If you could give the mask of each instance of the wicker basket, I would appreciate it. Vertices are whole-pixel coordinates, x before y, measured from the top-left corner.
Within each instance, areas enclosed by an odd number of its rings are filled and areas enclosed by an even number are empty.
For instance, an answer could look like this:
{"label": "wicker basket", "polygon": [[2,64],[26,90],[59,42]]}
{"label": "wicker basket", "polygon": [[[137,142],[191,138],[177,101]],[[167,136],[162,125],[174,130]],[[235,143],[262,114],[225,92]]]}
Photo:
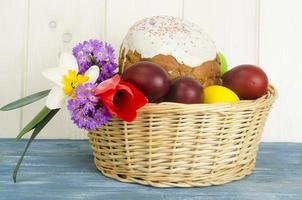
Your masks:
{"label": "wicker basket", "polygon": [[275,90],[271,85],[267,94],[259,99],[251,101],[243,101],[233,104],[222,103],[218,104],[183,104],[171,103],[149,104],[141,109],[135,122],[127,123],[114,118],[108,125],[88,134],[93,151],[96,167],[105,175],[124,182],[133,182],[160,187],[185,187],[217,185],[240,179],[251,173],[255,165],[256,157],[263,127],[271,107],[277,95]]}

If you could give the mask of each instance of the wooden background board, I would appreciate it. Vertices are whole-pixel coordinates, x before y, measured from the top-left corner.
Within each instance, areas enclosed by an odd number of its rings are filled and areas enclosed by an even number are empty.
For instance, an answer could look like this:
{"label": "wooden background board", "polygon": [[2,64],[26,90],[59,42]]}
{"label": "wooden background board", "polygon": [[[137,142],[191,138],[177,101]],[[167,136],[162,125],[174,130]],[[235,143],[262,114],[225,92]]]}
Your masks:
{"label": "wooden background board", "polygon": [[261,144],[255,168],[252,174],[242,180],[219,186],[196,188],[155,188],[136,184],[122,183],[106,177],[96,170],[93,161],[92,152],[88,141],[78,140],[39,140],[34,142],[25,158],[18,177],[18,182],[14,184],[11,177],[13,169],[26,142],[17,143],[9,140],[2,140],[0,142],[1,161],[0,174],[0,200],[18,200],[22,199],[39,200],[57,200],[76,199],[81,200],[85,199],[94,200],[182,200],[276,200],[302,200],[302,173],[301,169],[302,163],[302,144],[288,143],[265,143]]}
{"label": "wooden background board", "polygon": [[[0,106],[12,100],[19,98],[23,93],[22,89],[23,75],[25,70],[26,54],[27,29],[27,3],[23,0],[15,0],[11,1],[5,1],[0,7],[0,25],[1,29],[0,40],[0,94]],[[12,111],[12,112],[0,114],[0,137],[12,137],[20,128],[21,111]],[[15,14],[11,13],[13,9]]]}
{"label": "wooden background board", "polygon": [[[302,72],[299,55],[302,44],[302,31],[301,14],[302,0],[230,0],[226,1],[218,0],[79,0],[1,0],[0,11],[0,43],[1,47],[0,54],[0,106],[12,100],[52,86],[41,74],[42,69],[56,66],[60,52],[70,51],[75,44],[85,39],[96,38],[108,41],[118,48],[129,27],[137,20],[145,16],[158,15],[170,15],[187,19],[201,26],[209,32],[215,41],[218,49],[224,53],[228,60],[231,67],[245,63],[259,64],[268,73],[270,80],[278,89],[280,95],[271,113],[263,135],[263,141],[289,141],[302,142],[301,129],[299,123],[302,118],[301,93],[302,80],[299,76]],[[44,103],[44,100],[22,110],[8,113],[0,113],[0,137],[5,138],[15,136],[20,127],[26,124],[32,116],[36,114]],[[48,126],[38,138],[67,138],[71,139],[86,138],[85,133],[77,129],[70,121],[68,113],[65,109]]]}

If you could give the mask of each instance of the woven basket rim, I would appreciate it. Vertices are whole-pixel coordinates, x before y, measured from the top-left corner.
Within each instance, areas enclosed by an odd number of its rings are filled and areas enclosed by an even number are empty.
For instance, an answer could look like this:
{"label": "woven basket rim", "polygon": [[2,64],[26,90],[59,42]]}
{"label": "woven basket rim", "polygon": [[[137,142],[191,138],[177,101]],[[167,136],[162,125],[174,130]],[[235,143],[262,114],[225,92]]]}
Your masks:
{"label": "woven basket rim", "polygon": [[199,111],[209,111],[222,110],[226,111],[231,110],[235,108],[240,109],[247,109],[251,107],[257,106],[257,107],[261,105],[262,104],[268,104],[269,102],[273,102],[278,97],[278,93],[275,87],[271,85],[269,85],[267,93],[261,97],[257,99],[253,100],[241,100],[235,103],[221,103],[207,104],[203,103],[197,104],[187,104],[171,102],[151,103],[149,103],[139,110],[139,112],[142,112],[151,110],[155,112],[168,109],[186,110]]}

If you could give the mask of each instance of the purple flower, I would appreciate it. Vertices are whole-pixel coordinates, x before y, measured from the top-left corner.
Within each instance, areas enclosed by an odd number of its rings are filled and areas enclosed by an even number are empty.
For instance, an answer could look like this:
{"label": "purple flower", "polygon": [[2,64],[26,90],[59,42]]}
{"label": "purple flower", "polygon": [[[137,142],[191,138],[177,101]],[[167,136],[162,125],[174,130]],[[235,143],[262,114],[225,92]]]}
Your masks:
{"label": "purple flower", "polygon": [[116,73],[115,71],[117,67],[117,64],[114,62],[102,61],[104,62],[101,62],[102,71],[101,69],[99,77],[97,81],[97,82],[101,82],[112,77],[114,77],[112,76]]}
{"label": "purple flower", "polygon": [[115,59],[115,53],[113,47],[109,44],[106,43],[105,46],[106,51],[107,51],[106,57],[108,61],[114,61]]}
{"label": "purple flower", "polygon": [[94,43],[93,40],[88,40],[90,41],[84,41],[82,47],[83,45],[83,50],[86,54],[90,54],[95,50],[93,49],[97,48],[95,41]]}
{"label": "purple flower", "polygon": [[103,61],[106,60],[107,53],[105,48],[99,47],[101,48],[97,48],[93,51],[93,55],[95,59],[96,59],[99,64]]}
{"label": "purple flower", "polygon": [[98,97],[94,95],[94,90],[96,87],[96,85],[92,83],[87,83],[83,85],[80,85],[76,88],[74,93],[74,97],[68,100],[68,104],[67,107],[71,114],[71,120],[80,128],[88,130],[95,130],[99,127],[106,124],[111,118],[111,115],[105,106],[99,103]]}
{"label": "purple flower", "polygon": [[97,83],[100,83],[102,81],[112,77],[115,73],[115,71],[117,67],[117,65],[115,61],[115,52],[111,45],[98,40],[95,40],[91,39],[91,40],[80,43],[73,48],[73,54],[77,60],[79,67],[79,73],[82,74],[86,72],[91,66],[95,65],[99,66],[100,70],[100,74],[98,80],[97,78]]}
{"label": "purple flower", "polygon": [[88,101],[84,106],[84,109],[87,114],[90,110],[91,111],[94,112],[95,110],[95,104],[92,102]]}
{"label": "purple flower", "polygon": [[72,49],[74,50],[72,51],[74,56],[76,57],[80,56],[84,54],[83,47],[81,43],[80,43]]}
{"label": "purple flower", "polygon": [[91,58],[90,58],[89,54],[83,53],[82,55],[78,55],[77,60],[79,65],[83,67],[84,68],[89,67],[90,64],[89,63],[91,62]]}

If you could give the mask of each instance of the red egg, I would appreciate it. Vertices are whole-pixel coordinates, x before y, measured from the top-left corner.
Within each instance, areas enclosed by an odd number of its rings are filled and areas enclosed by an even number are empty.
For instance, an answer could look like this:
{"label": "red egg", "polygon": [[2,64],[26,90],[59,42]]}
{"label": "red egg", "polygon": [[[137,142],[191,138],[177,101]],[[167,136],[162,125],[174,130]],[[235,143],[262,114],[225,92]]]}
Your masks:
{"label": "red egg", "polygon": [[141,61],[134,64],[125,70],[120,78],[124,81],[129,82],[139,89],[144,95],[148,98],[149,102],[155,102],[157,101],[164,96],[165,96],[169,89],[170,84],[167,73],[162,69],[160,65],[150,62],[145,61]]}
{"label": "red egg", "polygon": [[238,95],[240,99],[244,99],[249,100],[256,99],[262,96],[267,92],[268,86],[268,79],[264,71],[260,68],[256,66],[252,65],[246,65],[248,64],[244,65],[240,65],[232,69],[224,74],[222,78],[223,82],[223,86],[227,87],[233,91]]}
{"label": "red egg", "polygon": [[168,100],[174,102],[189,104],[201,103],[203,100],[203,89],[200,83],[194,79],[190,77],[187,77],[183,76],[185,77],[179,77],[173,80],[169,91],[167,97]]}

